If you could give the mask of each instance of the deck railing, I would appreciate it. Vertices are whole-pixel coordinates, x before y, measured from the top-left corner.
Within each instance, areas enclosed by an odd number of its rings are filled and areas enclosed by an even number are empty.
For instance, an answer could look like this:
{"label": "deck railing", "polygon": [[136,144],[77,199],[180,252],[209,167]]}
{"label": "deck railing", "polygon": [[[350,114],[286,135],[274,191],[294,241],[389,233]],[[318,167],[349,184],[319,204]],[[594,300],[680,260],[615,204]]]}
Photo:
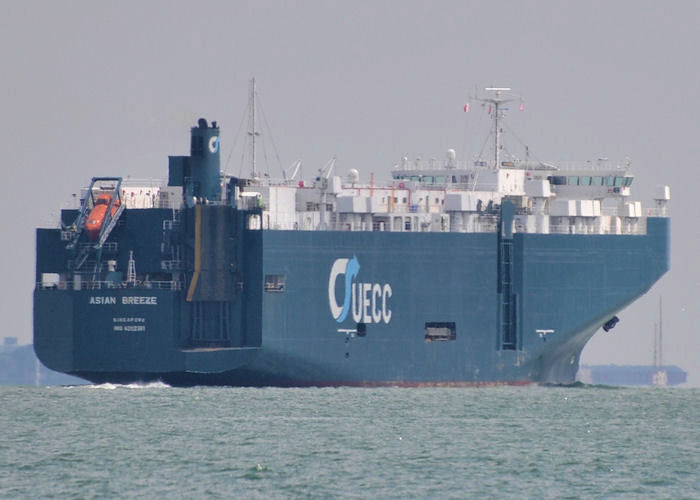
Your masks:
{"label": "deck railing", "polygon": [[106,289],[110,290],[121,289],[130,289],[147,290],[152,289],[177,291],[182,289],[182,283],[179,281],[138,281],[135,283],[127,283],[125,282],[117,283],[110,281],[80,281],[77,289],[75,281],[60,281],[55,283],[37,282],[36,289],[47,290],[95,290]]}

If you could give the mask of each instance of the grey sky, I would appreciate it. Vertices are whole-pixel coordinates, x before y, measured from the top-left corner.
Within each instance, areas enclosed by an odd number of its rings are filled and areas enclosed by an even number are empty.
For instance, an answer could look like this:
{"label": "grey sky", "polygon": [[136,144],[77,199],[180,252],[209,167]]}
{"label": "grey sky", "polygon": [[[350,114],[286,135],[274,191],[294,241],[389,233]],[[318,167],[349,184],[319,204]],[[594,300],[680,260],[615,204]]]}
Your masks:
{"label": "grey sky", "polygon": [[[54,221],[59,208],[94,175],[129,175],[140,178],[164,178],[167,174],[167,155],[187,154],[189,129],[201,115],[222,125],[222,152],[227,156],[246,108],[248,78],[256,76],[264,108],[283,167],[301,157],[307,178],[336,154],[340,173],[357,167],[363,180],[388,178],[391,165],[403,156],[441,157],[450,146],[461,156],[483,140],[486,121],[461,109],[475,85],[509,85],[523,94],[527,111],[513,116],[512,127],[539,159],[560,160],[631,157],[636,178],[632,195],[650,207],[653,186],[669,183],[672,190],[672,269],[650,293],[620,314],[621,322],[611,334],[599,333],[584,350],[584,363],[646,364],[652,361],[652,335],[659,294],[664,298],[665,361],[689,370],[692,384],[700,385],[699,297],[700,293],[700,213],[697,203],[700,174],[696,150],[700,112],[700,68],[698,61],[700,2],[465,2],[365,1],[337,2],[12,2],[0,1],[0,147],[4,187],[0,203],[3,241],[1,267],[5,285],[0,292],[2,336],[15,335],[24,343],[31,341],[35,227]],[[237,173],[240,153],[233,155],[227,171]],[[280,173],[269,152],[270,174]]]}

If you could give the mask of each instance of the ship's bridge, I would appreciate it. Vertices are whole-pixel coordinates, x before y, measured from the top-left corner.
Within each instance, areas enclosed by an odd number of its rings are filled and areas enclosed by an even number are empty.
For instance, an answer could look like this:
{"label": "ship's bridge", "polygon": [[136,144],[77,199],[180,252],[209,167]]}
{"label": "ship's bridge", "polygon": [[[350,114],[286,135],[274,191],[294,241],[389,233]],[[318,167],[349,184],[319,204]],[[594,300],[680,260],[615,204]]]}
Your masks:
{"label": "ship's bridge", "polygon": [[583,198],[596,199],[626,197],[630,196],[630,187],[634,178],[630,173],[617,171],[573,171],[560,171],[546,176],[554,193],[560,198],[575,199]]}

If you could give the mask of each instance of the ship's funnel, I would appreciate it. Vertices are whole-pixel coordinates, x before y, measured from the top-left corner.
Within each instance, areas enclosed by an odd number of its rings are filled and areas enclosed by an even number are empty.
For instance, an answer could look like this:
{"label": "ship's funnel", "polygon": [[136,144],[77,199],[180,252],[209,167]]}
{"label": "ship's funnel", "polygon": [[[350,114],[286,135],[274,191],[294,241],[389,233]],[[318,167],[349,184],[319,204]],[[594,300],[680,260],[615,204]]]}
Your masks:
{"label": "ship's funnel", "polygon": [[169,186],[180,186],[184,188],[183,193],[189,206],[195,203],[205,203],[209,201],[217,201],[221,200],[220,177],[220,159],[219,152],[220,148],[219,129],[215,121],[209,126],[206,119],[200,118],[197,126],[191,128],[191,141],[190,156],[169,156]]}
{"label": "ship's funnel", "polygon": [[215,121],[209,126],[206,119],[200,118],[196,127],[192,127],[191,132],[190,171],[193,195],[202,200],[216,201],[220,200],[220,157],[219,153],[220,147],[219,129]]}

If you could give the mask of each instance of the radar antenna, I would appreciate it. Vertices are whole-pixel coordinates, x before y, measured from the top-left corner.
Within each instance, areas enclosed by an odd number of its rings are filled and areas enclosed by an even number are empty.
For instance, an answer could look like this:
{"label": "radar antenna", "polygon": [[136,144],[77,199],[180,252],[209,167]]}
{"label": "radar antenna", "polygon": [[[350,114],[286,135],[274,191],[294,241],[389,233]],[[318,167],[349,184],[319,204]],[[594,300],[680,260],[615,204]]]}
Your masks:
{"label": "radar antenna", "polygon": [[[488,87],[483,90],[492,94],[482,97],[474,96],[470,98],[483,104],[482,105],[489,104],[489,112],[492,116],[493,124],[494,142],[494,169],[498,169],[500,165],[501,138],[502,130],[499,125],[499,120],[505,117],[505,112],[509,109],[502,105],[517,100],[522,100],[521,98],[513,96],[509,93],[513,90],[508,87]],[[505,92],[509,95],[504,95]]]}

